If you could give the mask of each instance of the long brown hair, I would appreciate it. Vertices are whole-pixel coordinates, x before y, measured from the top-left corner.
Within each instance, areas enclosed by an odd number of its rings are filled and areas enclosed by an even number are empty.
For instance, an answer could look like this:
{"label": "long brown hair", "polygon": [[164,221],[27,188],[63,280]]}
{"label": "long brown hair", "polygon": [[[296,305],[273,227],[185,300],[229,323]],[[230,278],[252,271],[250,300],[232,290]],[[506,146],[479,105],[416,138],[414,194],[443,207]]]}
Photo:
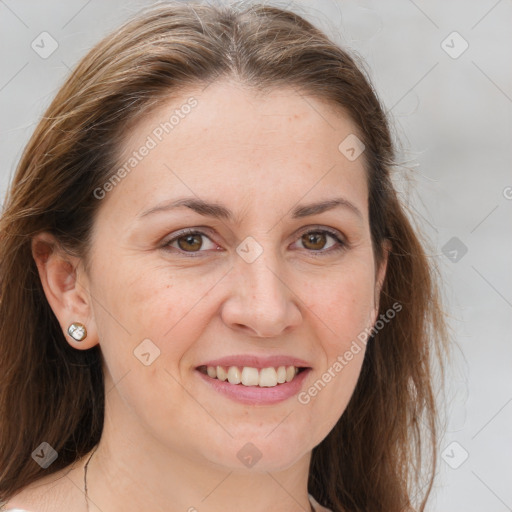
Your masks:
{"label": "long brown hair", "polygon": [[[115,172],[124,129],[169,98],[171,93],[227,76],[260,91],[281,86],[293,87],[302,94],[322,99],[346,113],[357,125],[366,149],[364,153],[369,193],[369,219],[376,262],[383,260],[382,243],[387,238],[392,245],[380,301],[380,314],[400,303],[401,311],[369,340],[358,384],[344,414],[326,438],[313,450],[307,490],[321,503],[336,512],[397,512],[413,508],[423,511],[432,487],[437,457],[437,412],[432,373],[433,363],[442,358],[446,344],[446,330],[437,287],[437,272],[393,187],[392,176],[396,157],[388,122],[371,84],[350,55],[298,14],[274,7],[258,5],[213,6],[201,4],[167,3],[147,10],[99,43],[80,62],[48,108],[25,149],[11,185],[0,222],[0,499],[7,500],[23,487],[78,460],[100,441],[104,415],[104,384],[100,347],[81,352],[70,347],[47,301],[31,253],[31,238],[40,231],[52,232],[66,250],[87,260],[91,229],[100,202],[93,193]],[[47,442],[59,453],[56,461],[43,471],[30,455],[41,442]]]}

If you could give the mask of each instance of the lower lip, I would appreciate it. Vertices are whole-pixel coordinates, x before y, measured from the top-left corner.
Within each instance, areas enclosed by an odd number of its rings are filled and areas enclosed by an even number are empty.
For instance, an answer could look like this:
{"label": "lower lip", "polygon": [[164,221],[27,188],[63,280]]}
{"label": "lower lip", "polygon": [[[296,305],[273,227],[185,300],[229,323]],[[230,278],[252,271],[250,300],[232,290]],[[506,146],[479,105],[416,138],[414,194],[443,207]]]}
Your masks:
{"label": "lower lip", "polygon": [[272,387],[246,386],[241,384],[233,385],[226,381],[212,378],[197,370],[196,371],[206,384],[210,386],[216,391],[237,402],[249,405],[270,405],[281,402],[299,393],[305,379],[312,369],[308,368],[295,376],[292,381],[288,382]]}

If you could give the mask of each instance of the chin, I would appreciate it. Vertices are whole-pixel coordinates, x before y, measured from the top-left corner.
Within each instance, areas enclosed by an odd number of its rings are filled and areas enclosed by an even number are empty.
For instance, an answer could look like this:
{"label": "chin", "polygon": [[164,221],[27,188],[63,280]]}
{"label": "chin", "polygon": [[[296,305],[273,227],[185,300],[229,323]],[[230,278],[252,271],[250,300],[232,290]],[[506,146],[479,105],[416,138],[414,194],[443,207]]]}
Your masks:
{"label": "chin", "polygon": [[230,471],[245,473],[254,472],[262,473],[271,472],[277,472],[286,470],[299,461],[307,451],[306,440],[301,451],[299,443],[290,443],[289,437],[286,442],[282,437],[278,436],[271,440],[272,434],[265,439],[267,432],[262,436],[239,436],[231,439],[227,446],[219,447],[221,452],[211,453],[207,456],[210,461],[216,465],[219,465]]}

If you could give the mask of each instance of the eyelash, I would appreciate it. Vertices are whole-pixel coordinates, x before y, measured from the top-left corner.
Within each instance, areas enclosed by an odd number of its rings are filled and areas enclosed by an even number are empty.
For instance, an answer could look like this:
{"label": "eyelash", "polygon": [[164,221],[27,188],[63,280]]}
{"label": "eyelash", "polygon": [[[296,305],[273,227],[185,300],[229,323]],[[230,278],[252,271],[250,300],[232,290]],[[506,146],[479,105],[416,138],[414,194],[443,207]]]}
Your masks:
{"label": "eyelash", "polygon": [[[336,232],[326,228],[318,228],[303,232],[299,237],[300,238],[305,235],[313,233],[316,234],[327,234],[335,240],[336,245],[325,250],[316,250],[318,251],[304,249],[309,253],[315,257],[319,257],[338,252],[347,248],[348,248],[349,244],[343,240],[341,238]],[[171,239],[164,242],[161,248],[169,252],[177,251],[179,255],[183,255],[186,257],[201,257],[200,252],[209,252],[205,251],[188,252],[174,247],[170,247],[172,243],[187,235],[198,235],[207,237],[214,243],[206,233],[189,228],[180,232]]]}

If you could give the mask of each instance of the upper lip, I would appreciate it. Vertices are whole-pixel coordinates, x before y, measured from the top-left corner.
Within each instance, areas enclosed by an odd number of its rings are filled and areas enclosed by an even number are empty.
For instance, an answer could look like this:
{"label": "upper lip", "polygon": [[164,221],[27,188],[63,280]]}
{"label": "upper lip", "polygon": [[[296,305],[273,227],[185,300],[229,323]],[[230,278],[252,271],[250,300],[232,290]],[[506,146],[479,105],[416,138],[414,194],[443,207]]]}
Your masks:
{"label": "upper lip", "polygon": [[203,363],[197,367],[204,366],[217,366],[228,367],[232,366],[241,367],[251,367],[260,369],[265,368],[272,367],[276,368],[280,366],[291,366],[309,368],[311,367],[309,363],[301,359],[295,357],[283,355],[264,356],[252,355],[234,355],[208,361]]}

